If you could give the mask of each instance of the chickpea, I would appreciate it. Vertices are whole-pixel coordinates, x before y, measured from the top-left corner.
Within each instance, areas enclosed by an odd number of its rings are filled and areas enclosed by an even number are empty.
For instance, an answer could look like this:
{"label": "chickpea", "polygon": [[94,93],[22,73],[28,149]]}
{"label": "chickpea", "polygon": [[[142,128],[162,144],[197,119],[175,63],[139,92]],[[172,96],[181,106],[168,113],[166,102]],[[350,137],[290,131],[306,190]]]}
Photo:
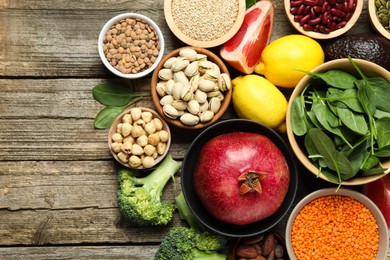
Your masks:
{"label": "chickpea", "polygon": [[136,155],[132,155],[129,159],[128,164],[129,162],[130,167],[136,168],[139,167],[142,163],[141,159],[137,156]]}
{"label": "chickpea", "polygon": [[149,156],[145,156],[142,161],[142,165],[146,168],[150,168],[154,166],[155,165],[155,161],[153,157]]}
{"label": "chickpea", "polygon": [[148,144],[148,137],[146,135],[142,135],[136,139],[136,142],[139,146],[144,147]]}
{"label": "chickpea", "polygon": [[159,138],[160,136],[160,141],[165,143],[166,142],[168,141],[169,137],[169,135],[167,131],[166,130],[162,130],[158,132]]}
{"label": "chickpea", "polygon": [[123,140],[123,138],[121,134],[119,133],[114,133],[111,138],[113,142],[116,142],[121,143]]}

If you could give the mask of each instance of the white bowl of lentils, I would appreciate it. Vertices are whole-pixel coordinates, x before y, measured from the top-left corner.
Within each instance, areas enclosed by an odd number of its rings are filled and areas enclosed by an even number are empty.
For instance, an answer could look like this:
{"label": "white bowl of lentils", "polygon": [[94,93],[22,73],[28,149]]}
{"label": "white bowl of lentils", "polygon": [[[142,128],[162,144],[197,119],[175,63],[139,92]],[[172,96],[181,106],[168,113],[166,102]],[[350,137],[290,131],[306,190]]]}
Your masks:
{"label": "white bowl of lentils", "polygon": [[143,15],[135,13],[123,13],[112,18],[104,25],[99,35],[98,44],[98,49],[100,57],[104,65],[114,74],[123,78],[132,79],[144,77],[153,71],[161,59],[162,59],[165,45],[163,36],[161,31],[154,21]]}

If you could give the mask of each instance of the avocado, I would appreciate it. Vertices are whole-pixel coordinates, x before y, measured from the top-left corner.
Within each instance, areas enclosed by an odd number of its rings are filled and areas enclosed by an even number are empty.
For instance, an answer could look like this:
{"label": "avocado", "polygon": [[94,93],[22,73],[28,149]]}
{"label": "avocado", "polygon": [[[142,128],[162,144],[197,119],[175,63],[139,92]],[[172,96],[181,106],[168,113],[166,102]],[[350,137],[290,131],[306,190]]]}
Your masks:
{"label": "avocado", "polygon": [[375,63],[379,65],[388,70],[390,70],[390,41],[378,35],[371,33],[359,33],[357,34],[351,34],[339,37],[329,41],[324,44],[323,47],[326,61],[342,58],[346,58],[349,56],[355,58],[367,60]]}

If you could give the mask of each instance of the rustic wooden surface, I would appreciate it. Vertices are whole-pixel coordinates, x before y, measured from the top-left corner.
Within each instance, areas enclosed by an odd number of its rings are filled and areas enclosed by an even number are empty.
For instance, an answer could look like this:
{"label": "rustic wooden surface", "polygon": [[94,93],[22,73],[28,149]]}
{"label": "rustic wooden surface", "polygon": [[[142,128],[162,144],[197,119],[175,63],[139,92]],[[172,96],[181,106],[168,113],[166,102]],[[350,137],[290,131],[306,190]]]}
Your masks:
{"label": "rustic wooden surface", "polygon": [[[93,119],[102,106],[93,99],[91,90],[98,82],[119,81],[135,90],[149,91],[150,78],[122,81],[105,69],[99,58],[97,50],[97,38],[102,25],[112,17],[123,12],[137,12],[151,17],[162,29],[166,42],[165,53],[184,45],[170,31],[164,19],[163,0],[85,0],[81,1],[65,0],[0,0],[0,259],[152,259],[161,240],[171,227],[183,225],[177,215],[169,226],[161,228],[141,228],[131,226],[120,214],[117,208],[116,196],[117,186],[116,175],[119,165],[113,161],[107,146],[107,130],[98,130],[93,128]],[[187,148],[199,132],[190,132],[172,128],[173,140],[171,152],[175,159],[182,160]],[[288,22],[281,1],[275,0],[275,16],[272,40],[295,32]],[[329,185],[308,173],[298,164],[300,170],[299,189],[296,201],[312,190]],[[350,33],[372,31],[368,18],[366,2],[362,15]],[[179,175],[175,186],[170,182],[164,194],[164,199],[172,201],[180,186]],[[150,97],[136,104],[153,108]],[[235,114],[230,106],[223,119],[234,118]],[[283,235],[287,218],[275,228]]]}

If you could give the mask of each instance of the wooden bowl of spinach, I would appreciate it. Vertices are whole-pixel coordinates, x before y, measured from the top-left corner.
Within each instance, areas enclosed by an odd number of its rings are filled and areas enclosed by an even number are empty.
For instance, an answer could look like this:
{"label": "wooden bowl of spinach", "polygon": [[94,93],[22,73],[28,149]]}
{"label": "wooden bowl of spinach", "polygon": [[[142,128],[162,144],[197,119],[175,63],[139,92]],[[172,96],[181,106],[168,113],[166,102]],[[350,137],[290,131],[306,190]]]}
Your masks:
{"label": "wooden bowl of spinach", "polygon": [[286,116],[288,139],[296,156],[307,169],[317,176],[329,182],[341,185],[362,185],[381,178],[390,171],[390,72],[374,63],[358,59],[347,58],[329,61],[319,66],[307,74],[298,84],[291,95]]}

